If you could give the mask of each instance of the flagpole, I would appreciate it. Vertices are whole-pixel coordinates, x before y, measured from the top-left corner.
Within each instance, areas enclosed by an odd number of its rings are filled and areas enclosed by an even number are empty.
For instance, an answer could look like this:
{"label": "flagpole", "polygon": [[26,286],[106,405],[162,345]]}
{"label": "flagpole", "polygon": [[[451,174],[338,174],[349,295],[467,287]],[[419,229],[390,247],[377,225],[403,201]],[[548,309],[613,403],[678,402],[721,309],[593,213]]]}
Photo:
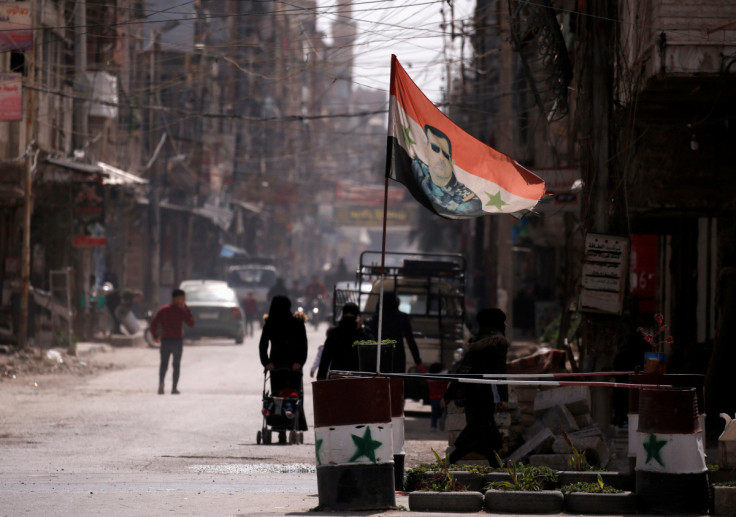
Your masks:
{"label": "flagpole", "polygon": [[[389,94],[389,107],[387,135],[387,146],[385,172],[384,199],[382,229],[381,260],[380,281],[378,307],[378,321],[376,355],[376,374],[380,374],[380,366],[383,316],[384,310],[384,292],[385,264],[387,221],[388,192],[393,152],[393,140],[390,135],[393,122],[393,117],[391,107],[391,97]],[[392,85],[395,78],[396,56],[392,54],[390,81]]]}
{"label": "flagpole", "polygon": [[[380,375],[381,344],[382,338],[382,328],[384,308],[384,289],[385,267],[386,234],[387,232],[387,207],[389,180],[388,177],[385,178],[384,197],[383,224],[381,255],[381,270],[379,294],[378,309],[377,351],[376,364],[376,373]],[[391,145],[389,141],[389,150]]]}

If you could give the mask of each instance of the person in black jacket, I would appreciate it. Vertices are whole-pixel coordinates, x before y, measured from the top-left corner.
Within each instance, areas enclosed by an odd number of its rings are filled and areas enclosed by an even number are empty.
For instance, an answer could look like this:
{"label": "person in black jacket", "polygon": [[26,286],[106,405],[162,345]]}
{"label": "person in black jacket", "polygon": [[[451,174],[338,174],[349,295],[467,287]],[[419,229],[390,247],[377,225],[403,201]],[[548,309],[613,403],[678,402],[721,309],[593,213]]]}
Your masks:
{"label": "person in black jacket", "polygon": [[[508,385],[472,384],[461,384],[453,381],[444,396],[446,403],[454,399],[456,404],[465,408],[466,425],[454,443],[455,449],[450,455],[450,462],[454,463],[472,452],[483,456],[488,459],[490,465],[496,465],[494,453],[503,447],[502,438],[496,426],[494,417],[495,409],[506,410],[508,399]],[[501,374],[506,372],[506,358],[509,344],[505,337],[505,314],[499,308],[481,310],[476,316],[480,331],[469,341],[468,350],[457,369],[457,373],[486,374]]]}
{"label": "person in black jacket", "polygon": [[336,370],[357,371],[359,366],[357,352],[353,342],[367,340],[373,337],[362,328],[359,317],[359,307],[353,303],[346,303],[342,310],[342,316],[337,326],[328,331],[321,358],[317,375],[317,380],[324,380],[330,370]]}
{"label": "person in black jacket", "polygon": [[[406,373],[406,354],[404,344],[404,338],[418,370],[424,374],[427,370],[423,367],[416,341],[415,341],[409,317],[406,313],[400,311],[398,297],[393,293],[385,293],[383,301],[384,307],[382,325],[381,340],[388,339],[397,341],[393,357],[393,373]],[[379,314],[377,310],[368,325],[374,336],[378,335]]]}
{"label": "person in black jacket", "polygon": [[[308,344],[304,320],[291,313],[291,302],[287,296],[277,295],[272,299],[268,315],[263,328],[259,344],[260,360],[265,369],[270,371],[271,385],[271,391],[272,395],[278,395],[283,388],[293,388],[302,394],[302,370],[307,358]],[[299,423],[301,431],[307,430],[306,419],[302,410]]]}

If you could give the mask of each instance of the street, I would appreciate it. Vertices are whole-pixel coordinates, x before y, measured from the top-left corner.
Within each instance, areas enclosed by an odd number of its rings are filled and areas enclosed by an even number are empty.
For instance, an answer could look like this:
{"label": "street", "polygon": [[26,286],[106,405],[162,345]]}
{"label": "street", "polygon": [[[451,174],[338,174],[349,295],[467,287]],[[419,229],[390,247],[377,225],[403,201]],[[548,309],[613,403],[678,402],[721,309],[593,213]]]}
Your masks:
{"label": "street", "polygon": [[[28,375],[0,381],[0,442],[4,451],[0,476],[0,515],[219,515],[304,513],[318,505],[314,452],[311,383],[305,378],[305,407],[309,428],[302,445],[256,445],[256,432],[262,427],[261,404],[263,377],[257,351],[258,333],[239,346],[230,341],[204,340],[185,343],[179,387],[181,395],[171,395],[171,371],[167,376],[165,396],[157,395],[158,350],[147,348],[94,348],[103,350],[78,358],[92,364],[110,365],[91,375]],[[427,418],[407,418],[407,467],[432,460],[431,448],[444,451],[443,434],[430,434]],[[323,324],[318,331],[309,329],[309,367],[327,327]],[[397,503],[407,505],[405,496],[397,496]]]}

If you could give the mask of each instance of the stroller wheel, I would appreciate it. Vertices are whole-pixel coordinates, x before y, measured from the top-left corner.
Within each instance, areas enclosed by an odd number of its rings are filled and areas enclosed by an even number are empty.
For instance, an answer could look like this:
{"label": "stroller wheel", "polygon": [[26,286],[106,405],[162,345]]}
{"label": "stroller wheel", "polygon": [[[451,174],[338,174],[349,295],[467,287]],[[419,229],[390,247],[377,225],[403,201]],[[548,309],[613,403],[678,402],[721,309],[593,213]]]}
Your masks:
{"label": "stroller wheel", "polygon": [[272,438],[272,434],[270,430],[265,430],[263,433],[263,443],[267,445],[271,444]]}
{"label": "stroller wheel", "polygon": [[278,443],[281,444],[285,444],[286,442],[286,435],[284,431],[280,431],[278,435]]}
{"label": "stroller wheel", "polygon": [[261,444],[262,437],[262,433],[263,432],[259,431],[257,433],[257,439],[256,437],[257,444]]}

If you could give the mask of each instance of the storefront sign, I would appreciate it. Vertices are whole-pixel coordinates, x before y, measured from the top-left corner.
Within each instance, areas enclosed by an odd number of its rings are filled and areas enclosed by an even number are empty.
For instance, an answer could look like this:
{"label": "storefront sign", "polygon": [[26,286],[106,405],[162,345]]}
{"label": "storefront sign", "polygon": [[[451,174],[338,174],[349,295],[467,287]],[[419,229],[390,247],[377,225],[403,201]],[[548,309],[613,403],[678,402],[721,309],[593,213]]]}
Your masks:
{"label": "storefront sign", "polygon": [[31,49],[33,42],[33,35],[31,17],[31,2],[0,2],[0,51],[22,51]]}

